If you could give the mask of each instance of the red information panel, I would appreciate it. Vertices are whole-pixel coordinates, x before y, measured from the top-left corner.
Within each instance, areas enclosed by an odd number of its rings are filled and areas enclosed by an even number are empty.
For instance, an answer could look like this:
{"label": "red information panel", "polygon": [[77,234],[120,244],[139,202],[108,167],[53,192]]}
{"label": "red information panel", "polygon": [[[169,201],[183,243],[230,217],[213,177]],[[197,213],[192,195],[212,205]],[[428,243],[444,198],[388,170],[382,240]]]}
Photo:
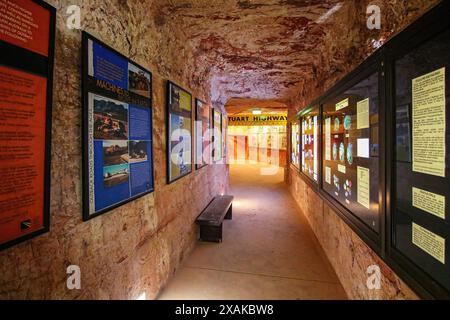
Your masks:
{"label": "red information panel", "polygon": [[1,40],[42,55],[48,58],[50,21],[50,11],[34,2],[30,0],[0,0],[0,40]]}
{"label": "red information panel", "polygon": [[5,67],[0,67],[0,202],[0,244],[5,243],[28,234],[35,232],[44,228],[44,185],[45,151],[45,132],[47,79],[27,73],[10,69]]}
{"label": "red information panel", "polygon": [[52,89],[54,60],[54,40],[56,9],[41,0],[0,0],[0,173],[0,251],[49,231],[49,216],[50,182]]}

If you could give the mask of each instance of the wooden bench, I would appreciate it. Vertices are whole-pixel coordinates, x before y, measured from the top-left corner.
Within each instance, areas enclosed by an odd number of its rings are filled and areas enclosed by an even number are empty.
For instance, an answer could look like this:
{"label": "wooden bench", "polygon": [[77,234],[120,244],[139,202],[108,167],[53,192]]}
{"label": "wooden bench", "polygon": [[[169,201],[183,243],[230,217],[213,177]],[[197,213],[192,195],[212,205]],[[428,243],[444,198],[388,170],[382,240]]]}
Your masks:
{"label": "wooden bench", "polygon": [[214,197],[214,199],[205,209],[199,216],[196,221],[200,228],[200,241],[216,242],[218,243],[222,242],[222,233],[223,221],[224,219],[231,220],[232,218],[232,204],[234,197],[227,195]]}

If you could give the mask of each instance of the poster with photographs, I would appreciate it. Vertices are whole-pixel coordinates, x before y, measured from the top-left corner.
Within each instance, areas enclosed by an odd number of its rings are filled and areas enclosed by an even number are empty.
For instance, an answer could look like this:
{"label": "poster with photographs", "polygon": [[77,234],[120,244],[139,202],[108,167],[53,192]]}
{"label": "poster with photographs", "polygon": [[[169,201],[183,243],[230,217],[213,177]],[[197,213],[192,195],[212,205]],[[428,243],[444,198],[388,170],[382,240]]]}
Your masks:
{"label": "poster with photographs", "polygon": [[209,151],[209,147],[211,140],[210,136],[211,118],[210,120],[211,114],[210,107],[199,99],[196,99],[196,169],[199,169],[205,166],[211,162],[211,154]]}
{"label": "poster with photographs", "polygon": [[83,33],[83,88],[84,110],[84,206],[83,219],[88,220],[153,191],[154,187],[152,149],[152,120],[151,97],[152,76],[150,72],[139,66],[87,33]]}
{"label": "poster with photographs", "polygon": [[169,81],[167,91],[168,95],[167,102],[168,115],[167,160],[167,167],[168,171],[167,178],[169,184],[191,173],[192,171],[192,95],[185,90]]}
{"label": "poster with photographs", "polygon": [[222,116],[221,112],[216,109],[213,109],[213,131],[214,129],[213,149],[212,153],[214,162],[217,162],[222,160],[222,154],[223,154],[222,150],[223,146],[222,135]]}

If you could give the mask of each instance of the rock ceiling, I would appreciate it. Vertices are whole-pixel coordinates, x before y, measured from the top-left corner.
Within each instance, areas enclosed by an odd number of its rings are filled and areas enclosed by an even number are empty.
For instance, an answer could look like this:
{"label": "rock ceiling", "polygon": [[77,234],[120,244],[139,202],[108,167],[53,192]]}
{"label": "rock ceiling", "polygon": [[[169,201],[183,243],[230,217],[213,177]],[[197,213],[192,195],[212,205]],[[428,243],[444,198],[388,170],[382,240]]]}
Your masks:
{"label": "rock ceiling", "polygon": [[[187,43],[191,47],[196,66],[193,77],[200,79],[207,79],[210,86],[213,103],[224,105],[228,100],[252,99],[275,100],[279,102],[287,102],[293,99],[304,99],[311,95],[308,90],[324,87],[331,84],[346,71],[365,58],[390,36],[416,17],[416,12],[423,12],[423,7],[429,7],[438,1],[368,0],[228,0],[169,0],[164,2],[159,12],[183,33]],[[378,4],[382,11],[382,30],[368,30],[366,26],[367,16],[366,12],[368,4]]]}

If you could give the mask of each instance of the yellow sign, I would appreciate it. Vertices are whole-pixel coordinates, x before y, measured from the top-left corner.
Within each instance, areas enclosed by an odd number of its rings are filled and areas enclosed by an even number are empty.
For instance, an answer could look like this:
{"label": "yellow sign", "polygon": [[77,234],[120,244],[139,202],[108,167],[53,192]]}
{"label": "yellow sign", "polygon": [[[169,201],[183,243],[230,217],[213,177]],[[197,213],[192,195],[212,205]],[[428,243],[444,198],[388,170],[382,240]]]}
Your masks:
{"label": "yellow sign", "polygon": [[357,169],[357,202],[368,209],[370,209],[370,169],[358,166]]}
{"label": "yellow sign", "polygon": [[414,223],[413,222],[412,231],[412,241],[414,245],[415,245],[439,261],[443,264],[445,264],[445,250],[446,248],[445,239],[426,229]]}
{"label": "yellow sign", "polygon": [[369,105],[370,107],[370,102],[369,98],[366,99],[358,102],[357,105],[357,130],[369,128],[370,126],[370,110]]}
{"label": "yellow sign", "polygon": [[446,199],[444,196],[440,195],[413,187],[412,190],[412,202],[413,206],[419,209],[445,220],[445,215]]}
{"label": "yellow sign", "polygon": [[446,131],[446,124],[445,67],[438,70],[417,78],[412,81],[412,90],[413,100],[412,105],[413,139],[413,171],[440,177],[445,177]]}
{"label": "yellow sign", "polygon": [[287,116],[279,114],[272,115],[272,114],[263,115],[243,114],[244,115],[230,116],[228,118],[228,122],[229,126],[269,126],[276,125],[287,126]]}

